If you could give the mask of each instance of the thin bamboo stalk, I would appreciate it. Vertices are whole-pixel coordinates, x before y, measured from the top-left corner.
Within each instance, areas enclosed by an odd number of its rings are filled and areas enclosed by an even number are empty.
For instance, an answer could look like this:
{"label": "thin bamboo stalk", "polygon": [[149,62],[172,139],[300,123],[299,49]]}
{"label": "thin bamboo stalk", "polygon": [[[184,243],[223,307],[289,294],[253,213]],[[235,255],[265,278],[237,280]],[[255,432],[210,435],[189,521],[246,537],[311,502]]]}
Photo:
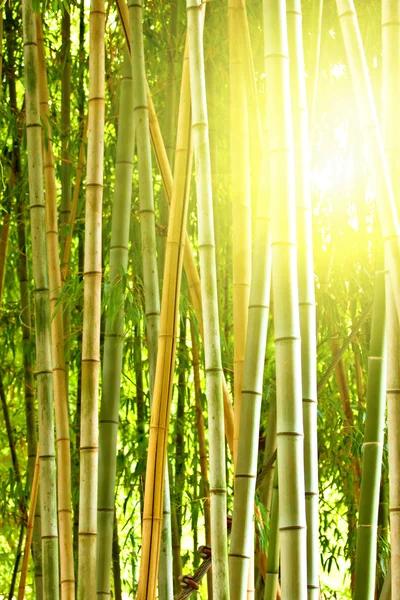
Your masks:
{"label": "thin bamboo stalk", "polygon": [[211,178],[211,170],[205,78],[203,43],[203,12],[201,0],[187,0],[188,31],[193,142],[196,165],[196,181],[199,249],[201,272],[202,300],[205,317],[204,322],[204,339],[206,384],[208,403],[209,428],[210,476],[211,520],[213,584],[213,597],[220,600],[229,598],[229,592],[226,519],[226,485],[223,394],[222,385],[222,369],[219,328],[214,231]]}
{"label": "thin bamboo stalk", "polygon": [[307,596],[307,561],[304,474],[300,327],[298,301],[297,256],[295,222],[295,176],[293,156],[293,143],[287,27],[284,1],[277,3],[270,0],[264,0],[264,15],[266,83],[270,90],[267,100],[266,125],[269,135],[270,192],[275,201],[271,203],[272,213],[272,248],[275,351],[276,363],[277,411],[277,451],[279,456],[278,473],[280,498],[279,523],[281,550],[281,570],[282,596],[287,599],[305,600]]}
{"label": "thin bamboo stalk", "polygon": [[[391,580],[392,598],[400,597],[400,408],[398,400],[400,396],[400,329],[392,287],[388,276],[386,284],[387,344],[387,396],[388,430],[390,517],[391,561]],[[399,175],[400,157],[400,147],[399,143],[400,121],[398,114],[398,106],[396,98],[400,92],[400,4],[398,0],[383,0],[382,5],[382,42],[383,58],[382,73],[383,95],[383,135],[388,166],[397,206],[399,211],[400,179]]]}
{"label": "thin bamboo stalk", "polygon": [[[173,182],[172,173],[168,158],[161,134],[156,114],[149,89],[146,85],[151,139],[166,195],[170,206],[172,202]],[[202,312],[202,302],[200,278],[198,273],[193,250],[189,237],[186,232],[185,239],[184,268],[187,276],[191,301],[200,321]],[[233,436],[234,426],[233,409],[227,385],[224,376],[223,379],[224,417],[225,423],[225,434],[232,455],[233,453]],[[129,26],[129,16],[127,6],[123,0],[116,0],[118,9],[126,40],[129,49],[130,51]],[[200,331],[203,337],[203,328],[200,322]],[[184,69],[189,68],[184,64]]]}
{"label": "thin bamboo stalk", "polygon": [[275,463],[275,472],[273,486],[270,519],[268,549],[267,569],[265,583],[264,600],[276,600],[279,583],[279,555],[280,551],[279,542],[279,501],[278,478],[278,471]]}
{"label": "thin bamboo stalk", "polygon": [[22,7],[24,50],[28,159],[33,270],[36,317],[36,349],[40,458],[41,483],[40,487],[41,501],[41,520],[43,579],[43,600],[59,600],[59,572],[56,487],[56,470],[54,446],[54,428],[51,359],[51,335],[49,291],[46,258],[45,215],[45,206],[43,194],[41,131],[38,80],[38,59],[35,16],[32,6],[31,0],[23,0]]}
{"label": "thin bamboo stalk", "polygon": [[0,237],[0,298],[2,297],[4,288],[4,284],[6,267],[7,255],[8,243],[10,227],[10,212],[5,212],[4,214]]}
{"label": "thin bamboo stalk", "polygon": [[312,242],[312,213],[310,179],[310,156],[308,134],[308,117],[303,42],[301,0],[287,0],[286,4],[290,65],[291,99],[295,160],[296,205],[297,217],[299,308],[301,344],[301,351],[304,440],[305,494],[307,531],[307,580],[308,600],[319,600],[319,566],[320,562],[319,539],[318,489],[317,397],[316,307],[314,285],[314,266]]}
{"label": "thin bamboo stalk", "polygon": [[97,561],[97,598],[101,599],[110,597],[112,548],[114,524],[114,505],[119,406],[123,355],[123,344],[125,315],[124,308],[125,297],[123,289],[123,274],[127,271],[129,234],[131,205],[134,146],[134,115],[131,105],[133,89],[131,67],[129,58],[125,52],[121,83],[114,195],[111,223],[110,268],[108,280],[113,285],[110,300],[113,309],[107,314],[103,359],[102,396],[99,423],[99,471],[97,517],[98,524]]}
{"label": "thin bamboo stalk", "polygon": [[29,508],[29,512],[23,559],[18,592],[18,600],[24,600],[27,574],[28,570],[29,554],[32,542],[35,517],[35,512],[38,494],[39,484],[40,465],[39,458],[39,445],[38,445],[31,488]]}
{"label": "thin bamboo stalk", "polygon": [[100,358],[100,329],[102,266],[102,212],[104,145],[104,102],[105,48],[104,44],[105,26],[105,11],[104,0],[93,0],[91,4],[90,19],[88,134],[86,193],[84,282],[84,298],[82,352],[81,433],[80,444],[80,494],[79,519],[78,584],[78,600],[96,600],[96,553],[97,519],[98,457],[98,393]]}
{"label": "thin bamboo stalk", "polygon": [[385,306],[385,275],[384,271],[377,271],[375,278],[374,304],[371,330],[370,353],[368,360],[368,375],[367,398],[364,440],[362,450],[362,473],[357,540],[355,584],[355,600],[374,598],[375,590],[376,558],[377,552],[377,532],[379,499],[385,420],[385,371],[386,367],[385,346],[386,339]]}
{"label": "thin bamboo stalk", "polygon": [[149,448],[147,462],[143,521],[142,550],[138,594],[138,600],[155,598],[161,534],[161,520],[163,501],[163,488],[167,449],[167,438],[176,346],[179,300],[185,238],[188,197],[191,168],[191,140],[189,123],[190,107],[188,69],[184,67],[182,77],[179,114],[173,191],[167,241],[163,284],[161,318],[159,334],[156,372],[150,426]]}
{"label": "thin bamboo stalk", "polygon": [[39,14],[36,19],[37,29],[38,59],[39,71],[39,90],[41,118],[45,128],[43,132],[42,139],[46,201],[46,245],[50,287],[50,295],[52,354],[52,366],[56,425],[58,513],[61,591],[61,600],[73,600],[75,596],[75,583],[72,538],[70,438],[69,430],[68,399],[64,347],[64,332],[63,313],[57,305],[61,289],[61,276],[59,258],[56,179],[51,127],[49,119],[50,114],[43,35],[41,19]]}
{"label": "thin bamboo stalk", "polygon": [[308,99],[309,121],[311,132],[310,139],[312,142],[312,129],[314,125],[316,103],[319,77],[319,70],[321,50],[322,27],[323,5],[323,0],[313,0],[312,7],[311,34],[309,44],[309,48],[307,65],[308,83],[307,91]]}
{"label": "thin bamboo stalk", "polygon": [[364,139],[367,160],[377,200],[377,206],[384,242],[385,254],[394,296],[398,316],[400,316],[400,229],[398,213],[396,207],[376,111],[375,104],[355,8],[352,0],[337,0],[338,11],[356,99],[357,107]]}

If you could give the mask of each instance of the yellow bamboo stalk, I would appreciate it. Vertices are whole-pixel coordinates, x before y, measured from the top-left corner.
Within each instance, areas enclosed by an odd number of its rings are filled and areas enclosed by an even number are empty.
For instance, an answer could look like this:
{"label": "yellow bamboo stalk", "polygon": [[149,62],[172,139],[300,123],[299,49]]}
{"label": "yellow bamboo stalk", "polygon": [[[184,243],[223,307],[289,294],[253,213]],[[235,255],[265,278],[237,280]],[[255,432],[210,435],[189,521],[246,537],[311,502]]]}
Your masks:
{"label": "yellow bamboo stalk", "polygon": [[[151,417],[145,488],[145,494],[143,518],[142,547],[138,593],[137,600],[153,600],[156,596],[156,591],[162,524],[164,477],[167,451],[168,433],[176,348],[178,320],[179,300],[185,241],[186,223],[191,164],[190,94],[188,69],[184,67],[182,77],[175,161],[174,182],[166,248],[158,348],[154,390]],[[188,62],[187,50],[183,61]]]}
{"label": "yellow bamboo stalk", "polygon": [[[149,89],[147,84],[147,94],[150,130],[151,138],[156,158],[168,203],[171,207],[173,188],[173,177],[154,106]],[[190,240],[186,231],[185,236],[185,251],[183,261],[185,271],[188,281],[189,291],[192,303],[198,317],[200,330],[203,340],[204,338],[202,320],[202,302],[200,281],[193,250]],[[225,417],[225,434],[230,450],[233,456],[233,439],[234,425],[233,408],[225,378],[223,377],[224,419]],[[127,6],[124,0],[116,0],[121,22],[129,52],[130,52],[129,15]],[[188,69],[188,66],[184,63],[184,69]]]}
{"label": "yellow bamboo stalk", "polygon": [[72,533],[70,441],[68,411],[67,387],[64,348],[64,335],[63,312],[56,306],[61,290],[61,275],[59,261],[57,198],[54,157],[51,137],[52,135],[49,119],[50,112],[42,25],[40,15],[36,16],[38,52],[40,111],[44,128],[42,138],[46,200],[46,244],[50,289],[50,303],[52,318],[51,322],[52,338],[52,366],[56,422],[58,510],[60,561],[60,574],[61,596],[62,600],[73,600],[75,596],[75,584]]}
{"label": "yellow bamboo stalk", "polygon": [[103,187],[105,86],[105,5],[104,0],[92,0],[90,14],[89,92],[88,119],[88,138],[86,194],[84,275],[84,298],[82,352],[81,432],[80,444],[80,486],[78,572],[78,600],[96,600],[96,554],[97,520],[98,452],[98,412],[100,349],[101,287],[102,275],[102,209]]}
{"label": "yellow bamboo stalk", "polygon": [[29,508],[29,512],[26,535],[23,559],[22,563],[20,580],[18,592],[18,600],[24,600],[25,589],[28,569],[29,555],[32,542],[34,526],[35,514],[39,485],[40,464],[39,461],[39,445],[38,445],[31,488]]}

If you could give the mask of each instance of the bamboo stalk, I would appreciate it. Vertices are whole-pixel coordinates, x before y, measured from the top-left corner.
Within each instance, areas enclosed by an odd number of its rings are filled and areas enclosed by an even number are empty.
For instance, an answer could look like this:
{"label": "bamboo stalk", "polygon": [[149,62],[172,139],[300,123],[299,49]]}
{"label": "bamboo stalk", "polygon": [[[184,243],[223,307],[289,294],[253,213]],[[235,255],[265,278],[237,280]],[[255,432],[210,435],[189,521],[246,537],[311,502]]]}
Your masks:
{"label": "bamboo stalk", "polygon": [[179,300],[185,238],[188,197],[191,168],[191,142],[189,122],[190,109],[188,69],[183,68],[178,125],[176,158],[174,172],[175,178],[169,223],[163,283],[162,301],[155,383],[151,413],[149,444],[147,462],[143,521],[142,548],[138,594],[138,600],[155,598],[161,534],[161,520],[163,501],[163,489],[167,447],[167,438],[176,346]]}
{"label": "bamboo stalk", "polygon": [[277,3],[270,0],[264,0],[264,15],[266,82],[271,91],[267,98],[266,125],[269,135],[270,192],[275,201],[271,203],[272,213],[272,249],[274,313],[277,401],[277,450],[279,457],[278,471],[280,502],[279,526],[281,550],[281,574],[282,596],[287,599],[305,600],[307,596],[307,565],[304,473],[300,327],[298,307],[297,260],[295,224],[295,177],[293,155],[293,137],[290,98],[290,82],[286,14],[286,1]]}
{"label": "bamboo stalk", "polygon": [[270,531],[268,545],[268,550],[267,569],[265,583],[264,600],[276,600],[279,583],[279,554],[280,550],[279,543],[279,501],[278,478],[278,472],[275,462],[274,480],[273,484],[272,499],[270,518]]}
{"label": "bamboo stalk", "polygon": [[59,594],[57,510],[56,491],[56,471],[54,447],[54,438],[53,397],[51,363],[51,337],[49,291],[46,258],[45,207],[43,191],[41,134],[38,80],[38,60],[35,16],[32,6],[31,0],[23,0],[22,7],[24,48],[27,134],[30,206],[32,238],[33,274],[35,290],[36,328],[36,348],[40,458],[41,482],[40,488],[41,500],[41,521],[43,576],[43,600],[58,600]]}
{"label": "bamboo stalk", "polygon": [[203,46],[203,24],[202,5],[200,0],[187,0],[188,31],[193,144],[196,163],[196,181],[199,249],[202,280],[202,299],[205,317],[204,322],[204,339],[206,384],[208,403],[209,427],[210,477],[212,558],[213,578],[213,597],[220,600],[229,598],[226,519],[226,486],[222,370],[218,310],[213,209],[212,200],[211,171]]}
{"label": "bamboo stalk", "polygon": [[394,296],[398,317],[400,316],[400,226],[397,212],[380,130],[364,51],[353,0],[337,0],[337,7],[353,84],[358,112],[365,145],[367,160],[377,200],[377,206],[384,242],[385,254]]}
{"label": "bamboo stalk", "polygon": [[384,271],[377,271],[375,278],[374,304],[371,331],[370,352],[368,360],[368,378],[365,432],[362,450],[362,472],[357,541],[355,584],[355,600],[374,598],[375,590],[376,560],[377,554],[377,532],[379,499],[385,420],[385,371],[386,367],[385,346],[386,339],[385,308],[385,275]]}
{"label": "bamboo stalk", "polygon": [[123,274],[127,272],[130,216],[131,208],[133,162],[134,152],[134,115],[131,105],[133,89],[131,67],[129,58],[125,52],[121,83],[114,195],[111,223],[110,266],[108,279],[112,287],[109,312],[107,316],[103,358],[103,374],[101,407],[99,422],[99,471],[97,517],[98,529],[97,556],[97,598],[101,599],[110,597],[112,548],[114,524],[114,505],[118,425],[123,354],[125,313],[124,308],[125,297],[123,289]]}
{"label": "bamboo stalk", "polygon": [[[400,409],[398,400],[400,393],[400,330],[394,295],[389,277],[387,277],[386,288],[387,340],[387,398],[388,430],[390,517],[391,559],[391,579],[388,575],[386,580],[391,583],[392,598],[400,597]],[[399,80],[400,63],[398,57],[400,46],[400,5],[398,0],[383,0],[382,5],[382,42],[383,58],[382,73],[383,95],[383,135],[388,166],[397,206],[399,210],[400,179],[399,175],[400,155],[399,137],[400,127],[400,120],[398,114],[397,98],[400,91]]]}
{"label": "bamboo stalk", "polygon": [[72,538],[71,487],[71,466],[67,384],[64,347],[64,330],[63,313],[57,305],[61,288],[61,275],[59,263],[56,180],[51,127],[49,119],[50,114],[45,57],[42,26],[39,14],[36,20],[37,32],[39,75],[39,90],[41,118],[45,128],[42,139],[46,201],[46,243],[48,268],[49,272],[52,345],[52,366],[56,424],[58,513],[61,591],[61,600],[74,600],[75,594],[75,583]]}
{"label": "bamboo stalk", "polygon": [[[151,139],[167,199],[170,207],[172,203],[173,181],[171,168],[168,159],[150,92],[147,83],[146,85]],[[201,322],[202,308],[202,302],[200,278],[198,273],[193,250],[188,234],[186,232],[185,240],[184,267],[188,282],[191,300],[198,317]],[[234,421],[232,405],[225,377],[223,377],[224,418],[225,426],[225,434],[232,455],[233,453],[233,441]],[[129,51],[130,51],[129,28],[129,17],[126,3],[121,0],[116,0],[119,13]],[[203,337],[203,327],[200,323],[200,331]],[[184,64],[184,69],[189,68]]]}
{"label": "bamboo stalk", "polygon": [[290,65],[291,99],[295,160],[296,205],[297,215],[298,273],[301,349],[302,384],[304,436],[305,498],[306,506],[307,538],[307,582],[308,600],[319,600],[319,569],[320,561],[319,538],[318,488],[317,396],[316,308],[314,285],[314,263],[312,243],[312,213],[310,179],[310,156],[308,134],[308,119],[303,42],[301,0],[287,0],[286,4]]}
{"label": "bamboo stalk", "polygon": [[18,600],[24,600],[26,581],[28,569],[29,555],[32,542],[34,526],[35,514],[39,485],[40,464],[39,459],[39,445],[38,445],[31,488],[29,508],[29,512],[23,559],[21,570],[20,580],[18,592]]}
{"label": "bamboo stalk", "polygon": [[105,30],[105,13],[104,0],[93,0],[91,4],[90,19],[89,88],[88,123],[88,137],[86,195],[84,281],[84,296],[82,352],[81,433],[80,444],[80,491],[79,524],[78,581],[78,600],[96,600],[96,553],[97,519],[98,457],[98,392],[100,360],[100,329],[102,266],[102,208],[103,186],[104,136],[104,96],[105,52],[104,40]]}

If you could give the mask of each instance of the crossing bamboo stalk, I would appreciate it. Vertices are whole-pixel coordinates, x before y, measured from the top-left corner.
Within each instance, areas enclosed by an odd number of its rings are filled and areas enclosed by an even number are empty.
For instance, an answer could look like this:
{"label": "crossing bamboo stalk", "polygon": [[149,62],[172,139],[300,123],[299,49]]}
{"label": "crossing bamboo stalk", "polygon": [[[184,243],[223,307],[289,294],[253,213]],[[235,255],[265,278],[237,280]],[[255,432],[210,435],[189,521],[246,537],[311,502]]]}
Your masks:
{"label": "crossing bamboo stalk", "polygon": [[[168,428],[174,369],[178,320],[179,298],[184,250],[189,186],[191,169],[190,96],[189,91],[188,68],[183,68],[178,121],[177,143],[175,155],[174,181],[168,231],[164,272],[157,360],[151,414],[149,444],[147,463],[143,520],[142,548],[138,592],[138,600],[155,598],[161,538],[161,524],[163,505],[164,472],[166,461]],[[135,26],[142,25],[140,20]],[[133,8],[139,11],[140,7]]]}
{"label": "crossing bamboo stalk", "polygon": [[[172,199],[173,182],[172,173],[167,154],[162,137],[156,114],[148,85],[146,86],[149,116],[149,122],[151,138],[159,170],[169,205],[171,205]],[[187,278],[191,300],[198,317],[201,322],[202,316],[202,300],[200,279],[197,268],[193,250],[189,237],[186,232],[184,260],[184,267]],[[233,453],[233,438],[234,424],[233,409],[225,377],[223,377],[224,418],[225,426],[225,434],[232,455]],[[128,9],[126,3],[121,0],[116,0],[121,22],[124,32],[126,42],[130,52],[129,18]],[[200,332],[203,337],[203,329],[200,322]],[[184,63],[184,69],[187,68]]]}
{"label": "crossing bamboo stalk", "polygon": [[72,537],[71,488],[71,466],[67,384],[65,360],[63,312],[57,304],[61,290],[61,275],[59,262],[58,223],[56,180],[51,127],[49,119],[50,115],[43,31],[40,15],[36,17],[38,53],[40,112],[44,128],[42,138],[44,178],[46,201],[46,244],[50,289],[51,332],[52,352],[52,367],[56,425],[58,511],[61,600],[73,600],[75,596],[75,583]]}
{"label": "crossing bamboo stalk", "polygon": [[102,209],[103,187],[104,137],[104,107],[105,48],[104,44],[105,28],[105,11],[104,0],[92,0],[90,14],[89,90],[88,111],[88,136],[84,260],[84,298],[83,321],[81,399],[79,518],[78,567],[78,600],[96,600],[96,553],[97,519],[98,457],[98,408],[100,353],[100,325],[102,269]]}
{"label": "crossing bamboo stalk", "polygon": [[229,592],[226,519],[226,483],[222,368],[218,310],[214,226],[211,177],[211,171],[203,44],[203,10],[201,0],[187,0],[188,32],[193,145],[195,158],[198,228],[202,299],[204,315],[204,341],[206,384],[208,403],[209,429],[210,477],[211,522],[213,585],[213,598],[221,600],[229,598]]}
{"label": "crossing bamboo stalk", "polygon": [[38,410],[39,423],[41,523],[43,576],[43,600],[59,600],[59,566],[56,489],[56,470],[54,440],[53,394],[51,362],[51,332],[49,291],[46,254],[45,205],[43,190],[43,170],[38,79],[38,57],[35,16],[32,6],[31,0],[23,0],[22,7],[25,75],[26,113],[30,207],[30,214],[32,238],[32,258],[35,304],[36,355]]}
{"label": "crossing bamboo stalk", "polygon": [[295,182],[288,45],[285,1],[277,2],[264,0],[264,21],[266,84],[270,90],[267,98],[266,125],[269,140],[270,192],[275,201],[271,203],[272,215],[272,277],[274,304],[274,320],[277,403],[277,451],[279,456],[278,473],[280,506],[279,511],[279,528],[281,551],[281,575],[282,597],[288,599],[305,600],[307,596],[307,547],[305,503],[301,369],[301,351],[297,263],[296,228]]}
{"label": "crossing bamboo stalk", "polygon": [[400,229],[398,213],[396,207],[378,119],[361,36],[353,0],[337,0],[337,7],[356,100],[357,107],[365,146],[367,162],[370,172],[377,200],[377,208],[383,236],[386,260],[389,271],[398,316],[400,316]]}

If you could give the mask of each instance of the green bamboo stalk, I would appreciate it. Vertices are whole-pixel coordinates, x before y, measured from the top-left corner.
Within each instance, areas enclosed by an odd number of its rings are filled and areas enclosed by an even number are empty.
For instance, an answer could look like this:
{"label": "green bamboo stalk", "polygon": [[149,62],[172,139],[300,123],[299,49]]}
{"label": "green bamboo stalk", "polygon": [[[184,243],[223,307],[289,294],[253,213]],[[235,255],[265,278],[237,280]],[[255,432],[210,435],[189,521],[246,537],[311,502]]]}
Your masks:
{"label": "green bamboo stalk", "polygon": [[314,266],[312,242],[312,213],[310,179],[310,158],[308,134],[308,117],[303,42],[301,0],[287,0],[287,19],[290,65],[291,99],[295,161],[296,204],[297,216],[298,264],[299,307],[300,324],[304,439],[305,496],[307,529],[307,580],[308,600],[319,600],[319,566],[320,562],[318,500],[318,453],[317,430],[317,389],[316,310],[314,284]]}
{"label": "green bamboo stalk", "polygon": [[104,97],[105,49],[104,45],[105,15],[104,0],[92,0],[90,15],[89,90],[86,195],[84,278],[84,305],[83,316],[81,406],[79,538],[78,551],[78,600],[96,600],[96,552],[97,518],[98,464],[98,393],[100,358],[100,330],[102,266],[102,208],[103,186],[104,134]]}
{"label": "green bamboo stalk", "polygon": [[42,539],[43,583],[43,600],[59,600],[59,573],[56,486],[56,472],[54,442],[53,393],[52,384],[51,357],[50,308],[46,253],[45,205],[43,194],[42,156],[38,80],[38,60],[35,16],[32,6],[31,0],[23,0],[22,7],[24,50],[26,106],[30,207],[32,238],[33,275],[35,290],[37,384],[39,427],[40,461],[41,534]]}
{"label": "green bamboo stalk", "polygon": [[312,135],[315,116],[315,112],[317,95],[319,78],[319,72],[321,49],[322,27],[323,5],[323,0],[312,0],[311,34],[308,47],[307,75],[308,74],[307,84],[308,107],[309,111],[310,139],[312,142]]}
{"label": "green bamboo stalk", "polygon": [[270,246],[271,240],[270,213],[267,170],[268,159],[265,153],[261,171],[264,175],[260,183],[256,217],[252,275],[248,313],[248,323],[242,387],[242,405],[239,436],[238,454],[235,477],[235,488],[232,531],[232,538],[229,557],[231,600],[245,597],[251,547],[254,535],[253,526],[254,497],[256,481],[258,444],[261,403],[263,389],[263,378],[268,322],[270,294],[271,264],[271,253]]}
{"label": "green bamboo stalk", "polygon": [[222,387],[222,370],[219,327],[213,214],[209,141],[202,31],[203,26],[202,5],[201,0],[187,0],[190,76],[193,142],[196,165],[196,180],[199,246],[202,298],[204,315],[204,336],[206,383],[208,403],[209,427],[211,521],[213,584],[213,595],[216,600],[229,599],[226,517],[226,481],[223,396]]}
{"label": "green bamboo stalk", "polygon": [[52,338],[52,367],[56,423],[58,514],[60,550],[60,574],[61,596],[62,600],[75,600],[75,584],[72,537],[70,436],[69,431],[68,400],[64,345],[64,334],[63,313],[57,305],[62,286],[59,255],[57,212],[57,200],[55,166],[53,151],[51,128],[49,118],[50,114],[43,34],[40,15],[37,15],[37,40],[38,48],[40,108],[41,118],[45,128],[42,138],[46,200],[46,245],[50,287],[51,330]]}
{"label": "green bamboo stalk", "polygon": [[268,555],[267,569],[265,583],[264,600],[276,600],[279,580],[279,555],[280,551],[279,544],[279,501],[278,478],[278,470],[275,462],[275,470],[272,495],[269,530]]}
{"label": "green bamboo stalk", "polygon": [[270,90],[267,100],[266,125],[269,134],[270,192],[275,201],[271,203],[272,213],[272,248],[275,350],[276,360],[277,412],[277,450],[279,457],[278,473],[280,496],[280,508],[279,527],[280,531],[282,596],[287,600],[305,600],[307,596],[307,551],[304,476],[302,401],[301,376],[301,348],[298,303],[297,257],[295,221],[295,173],[294,169],[289,64],[286,13],[286,1],[277,2],[264,0],[264,18],[266,73],[266,84]]}
{"label": "green bamboo stalk", "polygon": [[[400,391],[400,329],[392,287],[389,278],[387,278],[386,291],[387,337],[387,402],[388,424],[389,479],[391,548],[391,585],[393,598],[400,597],[400,407],[398,402]],[[400,205],[400,147],[399,143],[400,127],[397,99],[400,92],[400,64],[398,58],[398,54],[400,47],[400,4],[398,0],[383,0],[382,5],[382,46],[383,54],[382,73],[383,95],[383,135],[389,172],[398,210]]]}
{"label": "green bamboo stalk", "polygon": [[129,57],[125,51],[121,83],[114,195],[111,224],[110,267],[108,279],[112,287],[110,298],[111,309],[107,315],[103,359],[102,396],[99,423],[99,470],[97,519],[98,523],[97,558],[97,598],[101,599],[110,597],[112,551],[114,520],[114,504],[118,425],[122,364],[123,359],[124,313],[124,278],[128,265],[128,252],[134,147],[134,115],[131,105],[133,89],[131,67]]}
{"label": "green bamboo stalk", "polygon": [[355,94],[357,107],[364,139],[367,161],[376,195],[378,212],[384,241],[385,255],[389,272],[398,316],[400,316],[400,229],[398,213],[396,207],[376,111],[373,94],[356,13],[353,0],[337,0],[338,11]]}
{"label": "green bamboo stalk", "polygon": [[375,278],[374,304],[371,330],[370,353],[368,360],[368,375],[367,398],[364,440],[362,450],[362,472],[357,541],[355,584],[355,600],[373,599],[375,594],[375,585],[378,513],[381,472],[385,419],[385,371],[386,367],[385,346],[386,339],[385,310],[385,275],[384,271],[377,271]]}

